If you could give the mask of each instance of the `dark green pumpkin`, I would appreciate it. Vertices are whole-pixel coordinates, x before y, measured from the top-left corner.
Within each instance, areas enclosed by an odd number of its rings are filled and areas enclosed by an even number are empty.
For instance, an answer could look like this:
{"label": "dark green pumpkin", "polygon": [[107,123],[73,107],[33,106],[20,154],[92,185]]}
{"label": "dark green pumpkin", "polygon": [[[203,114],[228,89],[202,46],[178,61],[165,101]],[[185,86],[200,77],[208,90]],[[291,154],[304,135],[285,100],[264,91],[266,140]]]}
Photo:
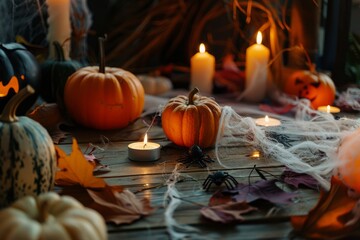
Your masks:
{"label": "dark green pumpkin", "polygon": [[50,102],[57,102],[61,108],[63,105],[63,99],[64,87],[67,80],[69,76],[82,66],[80,62],[72,60],[66,60],[64,57],[63,49],[58,42],[53,42],[54,46],[56,55],[56,59],[50,59],[45,61],[41,66],[41,76],[42,74],[41,83],[41,96],[45,101]]}
{"label": "dark green pumpkin", "polygon": [[[4,44],[0,43],[0,92],[2,92],[0,99],[0,112],[2,112],[7,102],[17,93],[13,87],[9,87],[12,81],[18,82],[18,91],[25,87],[29,85],[33,88],[38,92],[40,85],[40,68],[38,63],[36,59],[23,45],[16,43],[10,43]],[[21,103],[17,110],[17,115],[24,115],[29,108],[34,104],[37,98],[36,94],[29,98],[24,102]]]}

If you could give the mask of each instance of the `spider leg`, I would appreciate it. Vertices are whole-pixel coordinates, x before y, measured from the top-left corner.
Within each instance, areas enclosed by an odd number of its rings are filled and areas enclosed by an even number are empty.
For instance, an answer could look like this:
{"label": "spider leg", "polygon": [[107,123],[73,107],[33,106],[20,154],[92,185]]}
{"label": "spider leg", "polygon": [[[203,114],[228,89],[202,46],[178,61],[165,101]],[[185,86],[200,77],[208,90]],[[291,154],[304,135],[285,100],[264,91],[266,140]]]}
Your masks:
{"label": "spider leg", "polygon": [[238,184],[237,180],[233,177],[234,176],[228,175],[228,180],[232,182],[234,185],[234,189]]}
{"label": "spider leg", "polygon": [[210,181],[206,189],[207,192],[209,190],[211,185],[212,185],[212,183],[214,182]]}
{"label": "spider leg", "polygon": [[225,179],[224,182],[224,183],[226,186],[228,190],[230,190],[234,188],[232,185],[232,183],[227,180],[229,179]]}
{"label": "spider leg", "polygon": [[198,161],[198,165],[202,168],[205,168],[207,166],[205,162],[203,160],[199,159]]}
{"label": "spider leg", "polygon": [[204,157],[204,160],[208,162],[214,162],[214,161],[210,156],[206,154]]}
{"label": "spider leg", "polygon": [[204,189],[206,186],[211,180],[210,176],[208,176],[205,180],[202,185],[203,185]]}

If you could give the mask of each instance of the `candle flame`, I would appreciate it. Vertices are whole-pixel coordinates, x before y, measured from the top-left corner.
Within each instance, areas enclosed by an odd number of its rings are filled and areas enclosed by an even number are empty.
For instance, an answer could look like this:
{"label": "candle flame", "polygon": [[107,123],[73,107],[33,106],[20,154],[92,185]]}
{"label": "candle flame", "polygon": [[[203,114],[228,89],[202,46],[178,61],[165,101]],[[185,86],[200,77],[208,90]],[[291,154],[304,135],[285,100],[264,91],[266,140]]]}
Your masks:
{"label": "candle flame", "polygon": [[251,155],[252,158],[259,158],[260,156],[260,152],[258,150],[254,150]]}
{"label": "candle flame", "polygon": [[327,105],[327,113],[330,113],[330,105]]}
{"label": "candle flame", "polygon": [[204,53],[206,51],[205,46],[202,42],[199,47],[199,51],[200,53]]}
{"label": "candle flame", "polygon": [[143,147],[145,148],[148,141],[148,139],[147,132],[144,137],[144,143]]}
{"label": "candle flame", "polygon": [[261,44],[262,42],[262,33],[259,31],[258,31],[256,39],[257,44]]}
{"label": "candle flame", "polygon": [[268,115],[266,115],[264,121],[267,123],[269,123],[269,119]]}

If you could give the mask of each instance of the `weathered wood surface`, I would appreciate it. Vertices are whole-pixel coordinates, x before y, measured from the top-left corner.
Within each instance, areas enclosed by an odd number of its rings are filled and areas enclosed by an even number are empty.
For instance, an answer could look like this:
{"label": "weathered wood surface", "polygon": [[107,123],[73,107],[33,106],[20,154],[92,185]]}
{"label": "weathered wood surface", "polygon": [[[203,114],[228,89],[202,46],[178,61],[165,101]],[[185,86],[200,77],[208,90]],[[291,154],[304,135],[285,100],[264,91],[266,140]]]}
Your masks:
{"label": "weathered wood surface", "polygon": [[[207,206],[210,196],[218,189],[214,184],[208,193],[202,189],[202,184],[210,172],[218,170],[223,170],[228,172],[240,182],[246,183],[255,181],[261,178],[254,172],[250,175],[254,165],[268,172],[270,178],[280,176],[284,168],[281,164],[270,159],[261,158],[256,159],[248,157],[252,148],[241,146],[228,153],[221,161],[231,168],[225,169],[217,162],[209,164],[207,168],[200,168],[195,165],[187,167],[181,165],[178,169],[181,178],[175,185],[184,200],[175,212],[174,217],[178,223],[194,226],[198,231],[193,234],[190,239],[198,239],[202,237],[206,239],[284,239],[288,238],[292,228],[288,217],[292,215],[305,214],[316,204],[320,192],[311,190],[297,190],[299,196],[294,203],[287,206],[260,206],[258,211],[245,215],[245,222],[229,225],[216,224],[202,218],[199,211],[202,205]],[[131,224],[117,226],[112,224],[108,224],[109,239],[169,239],[165,222],[164,195],[167,189],[166,181],[169,177],[178,163],[177,159],[188,150],[172,145],[165,137],[160,126],[154,126],[149,133],[151,141],[156,141],[162,145],[161,156],[160,160],[154,162],[142,163],[130,161],[127,157],[127,145],[131,142],[139,140],[147,128],[140,120],[125,129],[116,131],[99,131],[77,128],[70,129],[70,136],[59,146],[67,152],[71,152],[71,137],[76,137],[82,150],[85,151],[90,142],[105,149],[96,155],[102,162],[110,167],[111,171],[98,175],[106,180],[109,185],[122,185],[134,192],[139,198],[147,197],[151,200],[151,204],[156,210],[150,215]],[[81,199],[81,192],[70,188],[66,191],[74,191],[71,193]],[[207,149],[206,153],[214,158],[214,149]],[[107,142],[103,142],[105,138]]]}

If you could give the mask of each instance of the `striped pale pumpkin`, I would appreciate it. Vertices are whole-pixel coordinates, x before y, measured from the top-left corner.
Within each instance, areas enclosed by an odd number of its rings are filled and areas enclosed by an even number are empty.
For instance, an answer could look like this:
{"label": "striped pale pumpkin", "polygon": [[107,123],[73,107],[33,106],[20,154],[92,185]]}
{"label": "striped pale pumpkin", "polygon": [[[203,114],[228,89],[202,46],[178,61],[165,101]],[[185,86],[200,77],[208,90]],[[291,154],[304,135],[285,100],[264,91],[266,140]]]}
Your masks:
{"label": "striped pale pumpkin", "polygon": [[0,119],[0,178],[1,182],[0,187],[0,208],[8,205],[17,199],[24,196],[29,195],[35,196],[41,193],[51,190],[54,184],[54,178],[56,167],[56,154],[52,140],[45,128],[38,123],[25,116],[19,117],[15,117],[15,112],[18,105],[25,98],[29,95],[29,92],[35,91],[29,86],[22,90],[11,99],[5,107]]}

